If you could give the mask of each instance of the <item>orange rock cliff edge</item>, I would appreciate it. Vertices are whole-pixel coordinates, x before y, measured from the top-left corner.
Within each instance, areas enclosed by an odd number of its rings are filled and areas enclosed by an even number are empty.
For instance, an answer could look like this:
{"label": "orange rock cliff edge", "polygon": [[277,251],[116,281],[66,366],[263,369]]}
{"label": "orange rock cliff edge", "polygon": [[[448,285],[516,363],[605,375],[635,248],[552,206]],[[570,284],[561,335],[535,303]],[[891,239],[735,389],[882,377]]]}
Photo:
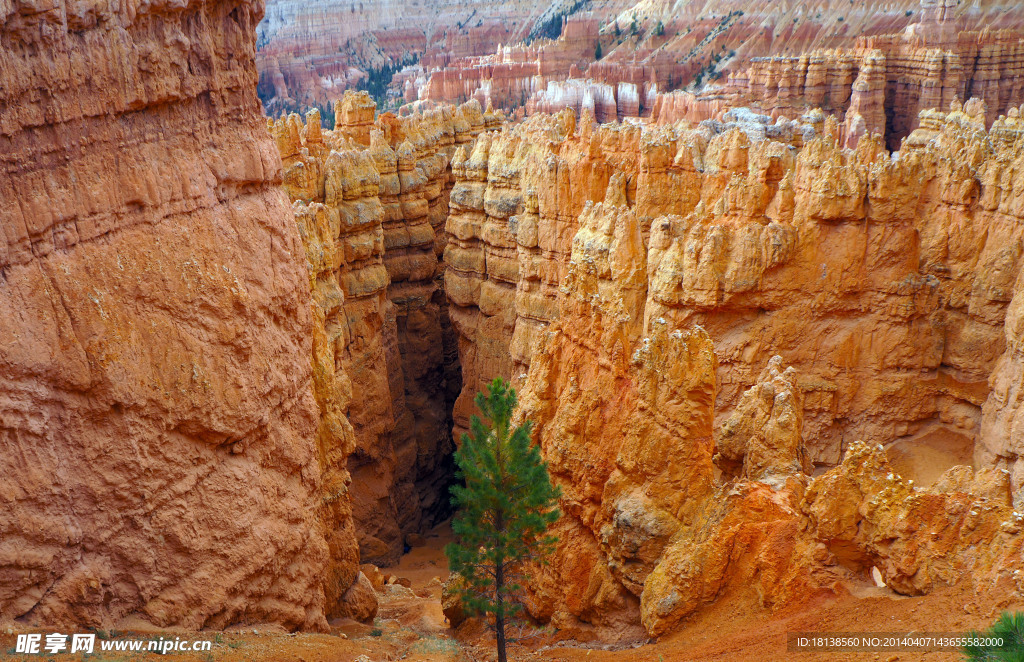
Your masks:
{"label": "orange rock cliff edge", "polygon": [[480,136],[474,148],[456,151],[445,275],[453,324],[460,335],[464,389],[454,413],[457,427],[467,425],[469,395],[494,376],[511,374],[522,391],[520,416],[531,419],[555,480],[563,489],[559,552],[533,575],[526,604],[531,615],[558,627],[616,638],[661,635],[712,601],[751,594],[768,610],[839,590],[874,567],[891,589],[914,595],[960,581],[1021,584],[1021,521],[1022,467],[1015,428],[1020,376],[1015,316],[1021,283],[1020,213],[1015,177],[1023,129],[1018,108],[986,130],[984,103],[975,100],[946,112],[928,111],[898,154],[888,154],[877,135],[844,149],[835,117],[811,116],[809,124],[771,122],[770,118],[737,111],[735,121],[671,126],[596,125],[588,113],[578,125],[570,110]]}
{"label": "orange rock cliff edge", "polygon": [[303,246],[284,192],[280,159],[265,125],[255,91],[254,41],[263,3],[241,2],[159,4],[2,6],[3,38],[0,48],[0,230],[0,533],[0,620],[42,625],[223,627],[236,622],[273,622],[289,628],[324,629],[327,616],[347,612],[344,596],[358,576],[358,551],[350,511],[346,460],[357,439],[337,400],[350,397],[349,380],[335,368],[305,265]]}

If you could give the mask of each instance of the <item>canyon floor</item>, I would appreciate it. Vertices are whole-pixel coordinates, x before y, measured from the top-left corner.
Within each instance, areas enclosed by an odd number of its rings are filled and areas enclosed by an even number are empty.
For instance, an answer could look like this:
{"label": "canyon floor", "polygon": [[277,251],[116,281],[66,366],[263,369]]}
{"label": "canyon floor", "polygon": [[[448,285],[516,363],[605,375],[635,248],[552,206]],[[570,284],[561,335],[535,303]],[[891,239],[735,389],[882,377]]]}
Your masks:
{"label": "canyon floor", "polygon": [[[866,582],[839,599],[809,602],[768,617],[759,605],[726,597],[673,634],[658,641],[628,648],[561,640],[558,633],[534,634],[525,645],[511,646],[511,660],[554,660],[559,662],[725,660],[882,660],[961,660],[959,652],[797,653],[787,651],[787,632],[957,632],[988,627],[1003,610],[1024,610],[1024,601],[1007,585],[979,594],[966,584],[945,588],[921,597],[904,597]],[[495,659],[493,643],[479,623],[469,621],[457,630],[449,629],[440,605],[441,584],[448,574],[443,549],[452,534],[446,522],[425,536],[426,545],[411,549],[397,566],[381,570],[386,575],[409,580],[410,587],[390,583],[381,591],[378,615],[371,625],[343,619],[332,622],[330,634],[287,633],[275,628],[237,628],[219,633],[201,633],[198,638],[213,638],[212,652],[167,654],[179,662],[378,662],[404,660],[423,662],[490,662]],[[132,662],[157,658],[156,654],[96,653],[85,658],[94,662]],[[0,660],[40,660],[38,655],[12,655],[12,637],[5,636]],[[151,637],[155,634],[116,630],[103,634],[112,638]],[[54,662],[83,659],[77,654],[44,657]],[[190,637],[189,632],[159,631],[160,635]]]}

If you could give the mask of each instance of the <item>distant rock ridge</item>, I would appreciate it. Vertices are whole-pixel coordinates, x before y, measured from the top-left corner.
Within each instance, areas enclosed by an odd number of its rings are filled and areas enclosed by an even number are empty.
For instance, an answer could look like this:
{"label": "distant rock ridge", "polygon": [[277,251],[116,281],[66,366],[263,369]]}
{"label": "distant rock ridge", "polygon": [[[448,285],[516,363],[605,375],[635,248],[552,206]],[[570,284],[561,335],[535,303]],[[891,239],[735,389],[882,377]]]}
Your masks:
{"label": "distant rock ridge", "polygon": [[556,39],[527,40],[544,18],[532,4],[475,5],[440,5],[435,15],[419,17],[415,8],[402,17],[390,6],[321,0],[313,4],[271,0],[267,19],[260,25],[260,93],[270,112],[320,105],[373,74],[391,83],[389,100],[419,111],[473,99],[519,117],[538,112],[591,109],[599,122],[651,116],[664,123],[710,119],[734,106],[750,106],[772,116],[794,118],[818,106],[844,123],[844,140],[852,146],[860,136],[879,131],[892,151],[915,128],[919,111],[946,106],[954,99],[982,98],[988,108],[988,122],[1024,102],[1024,12],[1018,2],[996,0],[967,4],[952,0],[849,3],[826,1],[810,5],[780,2],[676,6],[663,0],[634,4],[627,0],[603,0],[586,4],[554,3],[546,12],[564,12]]}
{"label": "distant rock ridge", "polygon": [[[530,2],[411,3],[386,0],[269,0],[265,19],[258,26],[257,66],[259,73],[259,94],[275,118],[283,111],[327,105],[374,72],[389,67],[400,69],[412,62],[431,69],[448,67],[454,60],[489,55],[504,44],[514,44],[538,36],[543,25],[561,27],[564,18],[580,8],[573,0],[560,0],[542,5]],[[589,0],[588,7],[602,11],[618,11],[628,4],[625,0]]]}
{"label": "distant rock ridge", "polygon": [[[599,122],[653,114],[663,122],[709,119],[727,108],[748,104],[775,116],[795,117],[817,106],[842,118],[852,109],[849,121],[855,136],[879,130],[893,150],[914,128],[919,111],[948,105],[954,96],[983,98],[990,110],[989,121],[1021,103],[1022,19],[1020,5],[996,2],[970,6],[929,1],[852,7],[844,3],[820,3],[813,8],[774,2],[757,5],[725,5],[709,11],[702,5],[669,10],[669,3],[644,4],[612,14],[591,11],[570,16],[559,39],[541,46],[507,45],[484,57],[447,58],[441,66],[424,63],[398,78],[406,100],[419,106],[475,98],[482,103],[527,113],[591,108]],[[696,92],[699,100],[686,100]]]}
{"label": "distant rock ridge", "polygon": [[[732,74],[724,90],[716,93],[725,99],[727,105],[749,104],[775,116],[794,116],[816,107],[845,118],[846,142],[852,147],[863,134],[878,132],[886,138],[890,149],[899,149],[899,141],[915,130],[920,112],[934,107],[945,108],[955,99],[978,98],[987,105],[986,122],[990,125],[998,115],[1024,103],[1024,33],[1018,30],[959,32],[950,40],[936,41],[944,34],[912,29],[921,24],[914,24],[902,34],[860,37],[852,50],[818,50],[796,56],[779,56],[755,60],[745,73]],[[661,121],[671,121],[671,114],[662,113]]]}

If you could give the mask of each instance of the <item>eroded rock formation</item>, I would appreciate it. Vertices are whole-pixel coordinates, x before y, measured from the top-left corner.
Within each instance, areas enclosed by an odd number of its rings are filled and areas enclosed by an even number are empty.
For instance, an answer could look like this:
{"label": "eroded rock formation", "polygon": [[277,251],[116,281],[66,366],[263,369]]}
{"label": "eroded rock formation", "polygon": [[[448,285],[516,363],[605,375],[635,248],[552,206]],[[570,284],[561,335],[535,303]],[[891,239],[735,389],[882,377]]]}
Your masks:
{"label": "eroded rock formation", "polygon": [[[469,347],[463,367],[466,393],[501,373],[522,379],[547,324],[556,319],[573,238],[584,224],[586,203],[601,201],[614,172],[622,172],[626,204],[640,220],[649,281],[647,319],[666,317],[684,327],[697,322],[708,330],[720,359],[718,409],[726,416],[775,353],[798,369],[810,459],[821,465],[839,462],[846,438],[913,442],[938,433],[978,440],[988,435],[979,426],[988,380],[1005,349],[1003,323],[1020,266],[1020,227],[1012,171],[1020,129],[1019,110],[986,132],[983,105],[975,101],[950,113],[928,113],[897,159],[890,156],[876,139],[863,139],[855,151],[841,148],[836,120],[811,116],[802,125],[760,124],[769,119],[740,113],[736,122],[703,124],[698,128],[595,125],[586,117],[577,129],[571,115],[538,118],[479,140],[473,152],[455,155],[447,282],[454,320],[471,319],[456,325]],[[485,328],[487,341],[474,341]]]}
{"label": "eroded rock formation", "polygon": [[[986,104],[988,125],[999,115],[1024,102],[1024,37],[1019,28],[1014,30],[955,32],[962,21],[930,19],[925,14],[919,22],[909,26],[903,33],[859,38],[851,49],[816,50],[801,54],[756,59],[745,72],[737,72],[717,95],[728,100],[727,105],[749,104],[776,116],[795,117],[816,106],[845,119],[844,140],[851,148],[864,134],[881,133],[892,151],[899,148],[900,141],[915,129],[920,112],[934,107],[945,108],[955,99],[978,98]],[[673,113],[663,113],[661,119],[671,121]]]}
{"label": "eroded rock formation", "polygon": [[522,108],[526,113],[591,108],[600,122],[653,114],[663,121],[711,119],[732,106],[751,105],[773,115],[795,117],[818,106],[849,120],[851,136],[881,130],[893,150],[914,129],[919,110],[947,106],[954,96],[982,98],[990,108],[989,121],[1021,101],[1021,8],[1014,3],[996,2],[968,5],[914,0],[896,3],[863,3],[854,7],[842,2],[821,2],[812,7],[778,2],[676,6],[668,1],[596,8],[567,17],[559,39],[538,45],[507,44],[483,57],[447,58],[440,64],[425,62],[400,77],[405,100],[417,105],[474,98],[509,110]]}
{"label": "eroded rock formation", "polygon": [[314,370],[310,357],[325,352],[322,335],[311,342],[310,291],[301,242],[282,190],[279,158],[267,133],[255,93],[254,34],[262,4],[241,1],[212,3],[83,5],[6,3],[0,10],[3,27],[0,51],[0,230],[0,496],[0,619],[52,626],[109,627],[116,624],[220,628],[236,622],[275,622],[290,628],[322,628],[359,569],[345,489],[345,461],[353,440],[346,420],[336,411],[319,412],[315,395],[346,390],[333,371]]}
{"label": "eroded rock formation", "polygon": [[724,474],[733,476],[741,474],[746,478],[765,481],[774,475],[786,476],[800,472],[811,473],[802,437],[803,397],[794,368],[782,369],[783,357],[776,355],[771,358],[754,385],[742,395],[734,410],[721,426],[716,441],[716,463]]}
{"label": "eroded rock formation", "polygon": [[393,563],[402,552],[404,535],[431,525],[447,508],[445,494],[451,471],[451,406],[460,389],[457,350],[441,286],[450,177],[449,161],[456,148],[499,120],[473,103],[401,119],[386,114],[375,120],[375,106],[368,95],[349,93],[335,105],[335,130],[321,130],[319,112],[311,111],[304,124],[296,114],[276,122],[272,128],[285,165],[284,181],[305,246],[316,301],[322,312],[315,316],[326,339],[325,373],[336,369],[352,382],[325,395],[331,407],[347,415],[355,430],[355,446],[347,466],[352,474],[351,495],[363,562]]}
{"label": "eroded rock formation", "polygon": [[980,586],[997,578],[1000,572],[1020,582],[1019,573],[1006,572],[1007,564],[1020,566],[1022,547],[1022,516],[1012,509],[1009,476],[1005,470],[987,468],[974,472],[967,466],[952,467],[931,487],[919,488],[893,470],[882,447],[856,443],[850,447],[841,465],[809,483],[802,505],[810,531],[842,562],[853,568],[876,566],[887,585],[906,595],[920,595],[940,584],[952,584],[966,577]]}
{"label": "eroded rock formation", "polygon": [[[443,512],[452,435],[467,425],[471,396],[495,375],[512,377],[563,495],[559,550],[525,591],[530,614],[560,626],[630,637],[659,636],[716,600],[747,595],[768,609],[831,592],[874,571],[895,591],[917,595],[949,582],[1021,581],[1022,432],[1022,133],[1017,35],[964,30],[999,21],[932,2],[900,37],[823,36],[820,27],[784,31],[796,43],[845,47],[803,59],[759,61],[720,94],[658,96],[656,82],[690,76],[709,54],[741,39],[748,60],[759,41],[741,10],[696,19],[694,35],[658,34],[648,14],[614,58],[588,65],[589,55],[622,27],[591,14],[566,19],[556,44],[502,48],[499,63],[480,58],[456,75],[406,80],[409,97],[435,85],[456,96],[518,99],[533,111],[565,109],[512,127],[476,102],[407,117],[379,115],[367,94],[349,94],[334,107],[334,129],[324,131],[317,111],[271,123],[272,145],[258,115],[253,39],[259,6],[234,2],[103,9],[7,7],[0,67],[0,221],[0,477],[0,617],[34,625],[223,627],[236,622],[275,622],[290,628],[321,629],[332,616],[373,618],[377,599],[359,561],[393,562],[410,535]],[[360,77],[327,52],[322,63],[267,78],[278,92],[334,71],[329,90]],[[364,63],[388,63],[430,30],[363,42]],[[894,14],[875,22],[852,16],[860,31],[889,35],[909,21]],[[772,115],[729,106],[743,85]],[[658,122],[596,125],[655,107]],[[337,6],[313,5],[311,30],[337,18]],[[537,21],[511,28],[501,22],[476,25],[492,41]],[[479,56],[480,45],[445,36],[456,57]],[[435,52],[420,71],[452,59]]]}
{"label": "eroded rock formation", "polygon": [[[455,155],[446,282],[463,358],[464,401],[491,377],[509,375],[522,390],[521,416],[530,418],[563,496],[559,554],[536,572],[526,601],[532,615],[562,628],[592,628],[615,637],[663,634],[713,600],[753,594],[767,609],[833,591],[875,567],[890,588],[912,595],[967,578],[980,584],[1020,571],[1020,524],[1011,502],[1022,494],[1015,422],[1019,408],[1014,296],[1021,267],[1021,217],[1014,178],[1023,129],[1018,108],[986,130],[984,102],[974,100],[946,111],[926,111],[898,154],[888,154],[877,135],[866,134],[850,149],[835,118],[812,112],[800,123],[776,122],[745,110],[699,126],[601,125],[566,111],[487,134]],[[469,409],[455,407],[456,425],[464,424]],[[906,457],[930,457],[927,472]],[[811,462],[830,471],[811,480]]]}

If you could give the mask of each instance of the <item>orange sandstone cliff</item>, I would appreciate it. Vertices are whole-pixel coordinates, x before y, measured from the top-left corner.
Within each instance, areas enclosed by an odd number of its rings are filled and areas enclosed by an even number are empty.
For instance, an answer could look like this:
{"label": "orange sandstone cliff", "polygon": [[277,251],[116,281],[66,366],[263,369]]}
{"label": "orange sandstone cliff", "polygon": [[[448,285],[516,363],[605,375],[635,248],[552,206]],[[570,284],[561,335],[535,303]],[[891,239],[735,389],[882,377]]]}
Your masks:
{"label": "orange sandstone cliff", "polygon": [[[1015,172],[1023,129],[1018,108],[986,130],[984,103],[975,100],[946,112],[928,111],[899,153],[889,154],[876,137],[843,149],[836,118],[811,115],[807,124],[776,123],[749,113],[698,127],[595,125],[587,113],[579,124],[568,110],[485,135],[455,155],[446,280],[463,357],[464,398],[493,376],[510,374],[522,390],[521,416],[536,421],[536,437],[563,492],[560,549],[549,566],[536,569],[526,602],[530,613],[561,628],[585,628],[616,638],[663,634],[711,601],[748,595],[768,609],[838,590],[875,567],[883,581],[899,592],[916,595],[956,581],[1019,581],[1021,465],[1014,424],[1020,408],[1015,294],[1019,289],[1021,225]],[[464,425],[469,408],[456,406],[456,425]]]}
{"label": "orange sandstone cliff", "polygon": [[238,622],[274,622],[289,628],[323,628],[326,616],[349,612],[344,596],[358,577],[358,553],[349,506],[346,459],[356,442],[350,424],[331,398],[350,398],[349,380],[333,367],[329,337],[321,333],[323,306],[312,305],[302,243],[283,191],[281,161],[267,132],[255,92],[254,37],[263,3],[232,2],[0,5],[3,27],[0,51],[0,457],[0,619],[47,625],[219,628]]}
{"label": "orange sandstone cliff", "polygon": [[[480,138],[471,152],[462,148],[455,154],[446,279],[454,324],[471,349],[463,353],[464,391],[474,390],[498,373],[522,379],[565,292],[573,241],[614,177],[628,210],[638,218],[650,283],[644,319],[671,318],[684,327],[695,322],[708,330],[719,357],[717,401],[724,414],[733,408],[772,355],[781,354],[801,375],[810,460],[820,465],[837,464],[848,442],[858,437],[916,444],[932,434],[961,443],[962,459],[989,436],[982,422],[994,369],[1010,360],[1003,326],[1021,265],[1014,173],[1021,122],[1017,108],[986,131],[983,104],[975,100],[948,113],[929,110],[899,153],[889,154],[877,140],[864,139],[855,151],[840,147],[836,119],[809,115],[806,124],[773,122],[767,117],[737,112],[733,121],[706,123],[697,128],[594,124],[587,116],[577,125],[572,115],[543,116]],[[1016,466],[1013,452],[1001,455],[1007,468]],[[487,342],[473,342],[486,328]]]}

